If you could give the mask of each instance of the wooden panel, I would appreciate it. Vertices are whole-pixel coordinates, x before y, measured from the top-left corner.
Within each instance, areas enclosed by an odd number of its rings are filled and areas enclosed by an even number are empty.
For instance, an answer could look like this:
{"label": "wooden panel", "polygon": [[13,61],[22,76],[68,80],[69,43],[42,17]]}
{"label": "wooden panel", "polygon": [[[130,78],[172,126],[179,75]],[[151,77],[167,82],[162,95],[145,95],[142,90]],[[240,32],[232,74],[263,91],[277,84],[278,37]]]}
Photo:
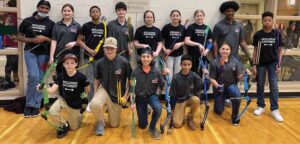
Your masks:
{"label": "wooden panel", "polygon": [[1,49],[0,51],[0,55],[18,55],[19,51],[18,52],[18,48],[4,48],[6,49]]}
{"label": "wooden panel", "polygon": [[17,12],[18,11],[16,7],[0,7],[0,11],[3,12]]}

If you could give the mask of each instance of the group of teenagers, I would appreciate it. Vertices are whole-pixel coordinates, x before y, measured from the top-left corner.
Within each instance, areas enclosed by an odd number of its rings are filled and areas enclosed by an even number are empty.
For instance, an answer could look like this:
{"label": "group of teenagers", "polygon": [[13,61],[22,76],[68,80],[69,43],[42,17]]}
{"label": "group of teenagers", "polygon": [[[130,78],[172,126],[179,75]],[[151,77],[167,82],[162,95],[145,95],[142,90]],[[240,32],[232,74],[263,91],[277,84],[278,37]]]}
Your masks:
{"label": "group of teenagers", "polygon": [[[267,71],[269,77],[270,91],[271,114],[278,121],[284,121],[279,112],[277,74],[280,69],[280,61],[282,56],[281,49],[283,45],[281,35],[273,29],[273,14],[267,11],[262,14],[263,29],[256,32],[253,38],[254,51],[251,57],[244,39],[243,26],[234,19],[234,13],[239,9],[239,5],[234,1],[226,1],[220,7],[220,11],[226,17],[215,25],[212,32],[204,22],[205,13],[201,10],[196,10],[194,14],[195,22],[187,27],[181,24],[181,12],[173,9],[170,14],[171,22],[160,29],[154,26],[155,18],[153,11],[147,10],[144,14],[144,25],[136,29],[135,34],[132,25],[126,19],[127,5],[119,1],[115,6],[115,11],[117,15],[117,19],[111,21],[106,25],[105,20],[100,20],[102,10],[97,6],[91,6],[89,13],[92,20],[81,26],[74,18],[74,7],[70,4],[64,4],[61,10],[62,20],[55,23],[49,19],[48,14],[51,8],[49,1],[40,0],[37,5],[37,11],[30,17],[23,20],[19,27],[17,39],[25,43],[25,59],[28,75],[28,80],[26,96],[26,106],[24,110],[24,117],[38,117],[43,95],[39,84],[47,70],[47,65],[55,63],[56,67],[54,82],[49,86],[44,86],[50,94],[58,93],[58,98],[51,107],[49,111],[49,118],[57,127],[57,138],[64,138],[69,130],[75,130],[79,128],[82,120],[82,115],[80,111],[83,102],[82,93],[88,94],[89,107],[96,120],[95,135],[104,135],[105,121],[104,114],[108,112],[108,123],[110,127],[119,127],[122,106],[128,102],[134,92],[136,96],[135,101],[131,101],[130,109],[137,112],[139,128],[144,129],[148,128],[149,135],[155,139],[160,139],[161,133],[156,127],[161,115],[163,107],[157,94],[158,89],[163,90],[168,83],[165,76],[169,74],[171,81],[169,90],[173,119],[173,127],[178,128],[184,124],[185,107],[191,107],[186,119],[189,128],[194,130],[196,126],[193,121],[195,115],[198,110],[201,100],[200,95],[204,87],[208,88],[207,83],[202,83],[205,78],[213,87],[214,113],[221,115],[224,110],[226,98],[231,98],[232,107],[231,122],[234,126],[240,124],[240,118],[237,118],[242,97],[237,84],[242,79],[244,74],[251,75],[250,69],[243,69],[238,53],[239,45],[249,59],[257,80],[257,107],[254,111],[254,115],[261,115],[265,112],[264,85]],[[83,72],[79,72],[80,49],[84,49],[84,57],[83,62],[88,66],[83,68]],[[136,48],[138,63],[134,71],[129,61]],[[148,106],[152,109],[151,121],[148,127]],[[159,67],[160,60],[166,61],[166,67]],[[67,116],[60,116],[63,109],[67,112]],[[211,53],[215,58],[210,60],[206,57]],[[186,45],[188,54],[184,54],[183,45]],[[133,77],[135,89],[131,88],[133,84]],[[208,69],[207,62],[210,66]]]}

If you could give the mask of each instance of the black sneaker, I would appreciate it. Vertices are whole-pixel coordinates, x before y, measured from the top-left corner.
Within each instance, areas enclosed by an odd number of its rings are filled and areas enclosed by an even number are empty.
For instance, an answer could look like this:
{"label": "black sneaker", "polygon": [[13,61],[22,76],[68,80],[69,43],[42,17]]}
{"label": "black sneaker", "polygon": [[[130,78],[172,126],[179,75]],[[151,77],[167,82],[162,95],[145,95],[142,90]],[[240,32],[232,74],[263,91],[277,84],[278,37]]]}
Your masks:
{"label": "black sneaker", "polygon": [[32,113],[31,114],[33,118],[38,116],[40,112],[39,113],[39,108],[32,108]]}
{"label": "black sneaker", "polygon": [[25,107],[24,110],[24,117],[27,118],[31,117],[31,108],[29,107]]}
{"label": "black sneaker", "polygon": [[67,133],[69,130],[69,125],[67,122],[63,127],[59,127],[61,128],[57,130],[57,138],[61,138],[65,137]]}
{"label": "black sneaker", "polygon": [[238,126],[240,122],[240,121],[239,117],[237,120],[237,118],[233,118],[232,120],[232,124],[235,126]]}

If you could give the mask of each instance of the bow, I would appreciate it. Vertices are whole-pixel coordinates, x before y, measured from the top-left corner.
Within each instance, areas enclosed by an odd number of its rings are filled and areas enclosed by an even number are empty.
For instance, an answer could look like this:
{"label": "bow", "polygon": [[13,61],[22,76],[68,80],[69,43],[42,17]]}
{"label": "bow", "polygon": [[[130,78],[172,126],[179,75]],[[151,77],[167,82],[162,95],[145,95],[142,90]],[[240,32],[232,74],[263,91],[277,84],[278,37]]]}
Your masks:
{"label": "bow", "polygon": [[63,50],[56,55],[55,59],[56,59],[50,66],[46,71],[42,79],[42,80],[39,85],[39,90],[42,90],[43,94],[43,100],[44,98],[43,102],[45,109],[43,113],[41,115],[42,118],[46,120],[45,121],[53,127],[57,129],[58,130],[62,131],[62,128],[58,126],[57,126],[51,122],[49,121],[48,120],[48,116],[50,108],[49,100],[49,96],[47,87],[45,86],[46,82],[51,74],[55,69],[57,65],[58,61],[58,59],[57,59],[61,53],[62,55],[62,53],[67,50],[65,49]]}
{"label": "bow", "polygon": [[[134,77],[132,77],[131,80],[131,90],[130,88],[131,94],[130,92],[131,96],[130,98],[131,104],[132,105],[136,104],[135,103],[135,99],[136,95],[135,94],[136,78]],[[135,122],[134,111],[132,111],[132,120],[131,131],[131,135],[134,139],[136,136],[136,131]]]}
{"label": "bow", "polygon": [[[205,110],[202,121],[201,120],[200,126],[201,130],[204,130],[204,125],[206,121],[210,106],[209,107],[208,99],[207,90],[206,86],[207,88],[206,82],[207,84],[207,80],[209,80],[208,74],[204,74],[203,72],[203,82],[204,86],[203,93],[205,97]],[[205,60],[205,64],[202,59],[201,57],[200,59],[200,63],[203,68],[206,68],[207,67],[207,63]]]}
{"label": "bow", "polygon": [[131,22],[131,18],[129,15],[127,22],[128,20],[128,42],[134,41],[133,40],[133,27],[131,23],[133,22]]}
{"label": "bow", "polygon": [[49,96],[47,86],[46,88],[45,83],[48,78],[51,74],[54,69],[55,71],[55,69],[57,65],[57,61],[54,62],[54,63],[50,65],[50,66],[47,70],[44,76],[43,77],[42,81],[41,81],[39,89],[42,90],[43,94],[43,100],[44,98],[43,102],[45,109],[43,113],[41,115],[42,118],[49,124],[53,127],[57,129],[57,130],[61,130],[63,129],[58,126],[57,126],[51,122],[49,121],[48,120],[48,116],[50,107],[49,100]]}
{"label": "bow", "polygon": [[[208,75],[203,73],[202,79],[203,77],[203,82],[204,86],[203,93],[205,97],[205,109],[202,121],[201,120],[200,126],[201,130],[204,130],[204,125],[206,121],[210,106],[209,107],[208,98],[206,84],[209,79]],[[203,59],[202,54],[200,58],[199,56],[199,61],[198,72],[200,73],[201,68],[207,68],[207,62],[206,58],[204,63]],[[208,25],[205,30],[205,36],[203,45],[204,47],[207,46],[207,37],[209,29]],[[210,49],[209,46],[208,49]]]}
{"label": "bow", "polygon": [[[104,37],[100,40],[95,49],[95,52],[98,53],[107,36],[107,29],[106,22],[106,18],[107,17],[103,16],[102,15],[101,20],[104,26]],[[83,69],[88,66],[88,65],[94,61],[94,57],[96,56],[89,56],[89,58],[88,62],[84,65],[76,69],[78,70]]]}
{"label": "bow", "polygon": [[250,84],[249,86],[249,80],[250,78],[246,72],[244,74],[244,92],[245,90],[244,96],[237,98],[229,98],[232,99],[236,99],[234,100],[239,99],[245,99],[246,101],[246,106],[244,108],[236,118],[236,120],[240,119],[241,116],[245,113],[248,108],[250,103],[251,103],[251,100],[248,95],[248,91],[251,86]]}
{"label": "bow", "polygon": [[[170,81],[170,77],[168,73],[165,77],[166,79],[165,95],[166,105],[167,117],[163,123],[164,124],[160,125],[161,134],[162,133],[164,133],[164,127],[166,126],[172,115],[171,110],[170,100],[169,91]],[[159,60],[159,62],[161,66],[162,69],[167,67],[166,66],[166,65],[164,61],[162,55]]]}

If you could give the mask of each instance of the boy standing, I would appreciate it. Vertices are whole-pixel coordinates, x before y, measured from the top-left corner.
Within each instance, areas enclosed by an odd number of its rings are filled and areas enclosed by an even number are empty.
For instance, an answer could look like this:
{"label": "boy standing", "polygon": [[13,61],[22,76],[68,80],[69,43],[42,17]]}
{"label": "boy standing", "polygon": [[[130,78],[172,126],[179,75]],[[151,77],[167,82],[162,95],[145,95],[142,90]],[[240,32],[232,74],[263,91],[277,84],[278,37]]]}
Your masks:
{"label": "boy standing", "polygon": [[121,53],[121,55],[125,57],[128,61],[129,59],[129,54],[133,53],[132,52],[132,48],[129,39],[130,41],[130,37],[133,37],[133,26],[126,21],[126,19],[127,5],[123,2],[118,2],[115,6],[115,10],[117,15],[117,19],[113,20],[108,23],[108,36],[116,38],[118,42],[118,47],[117,52],[118,54]]}
{"label": "boy standing", "polygon": [[[85,23],[82,27],[79,33],[77,40],[78,45],[82,48],[83,48],[85,52],[84,57],[84,64],[88,64],[88,66],[85,71],[85,73],[87,77],[92,89],[93,89],[93,83],[94,77],[93,77],[96,71],[96,65],[98,60],[103,57],[103,44],[105,37],[106,30],[105,27],[106,27],[104,23],[100,21],[101,11],[99,7],[97,6],[92,6],[90,9],[90,16],[92,19],[92,21]],[[89,93],[88,97],[90,101],[91,100],[93,95],[94,95],[94,91],[93,90]],[[93,60],[92,61],[89,59],[93,58]]]}
{"label": "boy standing", "polygon": [[[253,40],[254,49],[253,56],[254,60],[259,59],[254,64],[252,68],[254,72],[257,71],[257,103],[258,107],[254,110],[253,114],[258,116],[262,115],[265,111],[264,106],[265,108],[264,93],[264,86],[266,73],[267,71],[269,79],[270,97],[270,103],[271,105],[270,110],[272,111],[271,115],[275,118],[275,120],[279,122],[283,122],[283,119],[279,112],[278,99],[278,82],[277,75],[280,71],[280,63],[282,56],[282,52],[283,40],[281,34],[277,31],[272,28],[273,24],[273,13],[267,11],[262,14],[263,29],[255,33]],[[260,55],[257,55],[257,51],[260,51]]]}

